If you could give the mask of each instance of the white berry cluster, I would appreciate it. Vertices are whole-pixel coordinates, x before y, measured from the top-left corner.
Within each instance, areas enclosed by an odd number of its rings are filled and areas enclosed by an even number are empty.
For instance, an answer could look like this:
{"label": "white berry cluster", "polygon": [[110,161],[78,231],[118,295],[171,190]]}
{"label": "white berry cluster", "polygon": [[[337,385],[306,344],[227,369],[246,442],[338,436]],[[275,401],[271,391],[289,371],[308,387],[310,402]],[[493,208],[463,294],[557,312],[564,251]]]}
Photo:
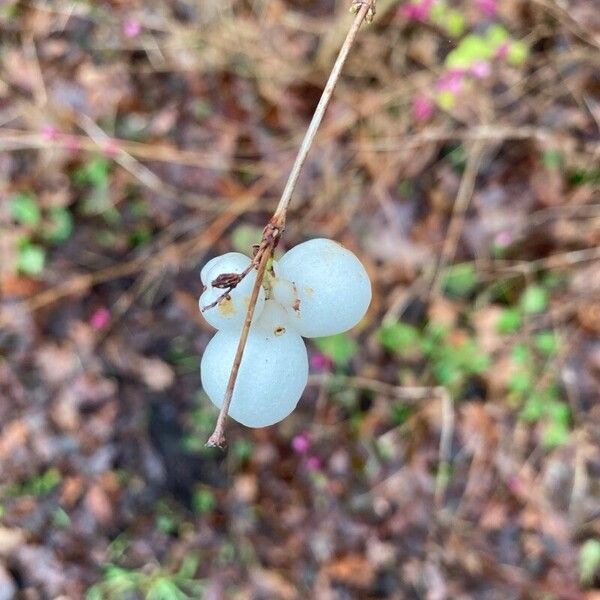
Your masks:
{"label": "white berry cluster", "polygon": [[[365,314],[371,299],[371,285],[364,267],[355,255],[336,242],[326,239],[312,239],[293,248],[277,261],[261,287],[229,410],[230,417],[249,427],[265,427],[281,421],[294,410],[307,383],[308,373],[307,351],[301,336],[308,337],[328,336],[346,331],[358,323]],[[205,391],[213,403],[220,408],[224,397],[257,271],[251,270],[229,294],[203,313],[207,322],[219,330],[207,345],[201,362],[201,380]],[[224,290],[212,285],[219,276],[226,274],[240,274],[250,266],[251,258],[239,253],[227,253],[208,262],[201,271],[201,279],[206,288],[198,301],[201,309],[212,304],[223,295]]]}

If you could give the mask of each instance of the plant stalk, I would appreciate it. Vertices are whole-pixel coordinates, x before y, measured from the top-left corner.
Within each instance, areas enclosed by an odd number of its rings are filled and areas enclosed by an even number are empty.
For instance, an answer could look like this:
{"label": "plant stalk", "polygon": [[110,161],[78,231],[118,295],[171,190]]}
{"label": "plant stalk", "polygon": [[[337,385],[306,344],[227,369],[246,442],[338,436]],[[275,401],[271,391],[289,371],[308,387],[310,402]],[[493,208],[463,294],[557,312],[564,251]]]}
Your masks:
{"label": "plant stalk", "polygon": [[359,28],[364,20],[373,17],[375,6],[375,0],[356,0],[352,8],[358,8],[356,16],[341,48],[302,142],[276,210],[264,231],[261,243],[254,259],[257,274],[233,363],[224,398],[214,430],[205,446],[222,448],[226,445],[225,428],[226,420],[240,367],[265,270],[269,261],[285,227],[288,208],[302,168],[331,98],[349,52],[355,40]]}

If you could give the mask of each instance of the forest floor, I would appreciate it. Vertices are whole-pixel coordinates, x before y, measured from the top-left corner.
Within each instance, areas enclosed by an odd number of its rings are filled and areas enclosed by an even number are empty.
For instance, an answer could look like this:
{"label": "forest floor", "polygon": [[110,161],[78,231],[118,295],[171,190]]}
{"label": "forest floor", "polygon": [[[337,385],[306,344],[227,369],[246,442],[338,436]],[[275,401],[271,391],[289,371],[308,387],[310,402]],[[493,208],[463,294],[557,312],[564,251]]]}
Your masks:
{"label": "forest floor", "polygon": [[198,312],[199,269],[210,257],[233,250],[250,253],[275,205],[351,18],[346,0],[70,1],[8,0],[0,4],[0,599],[355,599],[371,598],[596,600],[600,599],[600,13],[594,0],[415,0],[380,0],[375,22],[362,27],[294,194],[282,250],[315,236],[336,239],[360,256],[372,280],[374,296],[365,320],[347,334],[309,342],[311,380],[296,412],[277,426],[255,431],[229,422],[227,452],[203,448],[217,415],[201,388],[198,362],[213,331]]}

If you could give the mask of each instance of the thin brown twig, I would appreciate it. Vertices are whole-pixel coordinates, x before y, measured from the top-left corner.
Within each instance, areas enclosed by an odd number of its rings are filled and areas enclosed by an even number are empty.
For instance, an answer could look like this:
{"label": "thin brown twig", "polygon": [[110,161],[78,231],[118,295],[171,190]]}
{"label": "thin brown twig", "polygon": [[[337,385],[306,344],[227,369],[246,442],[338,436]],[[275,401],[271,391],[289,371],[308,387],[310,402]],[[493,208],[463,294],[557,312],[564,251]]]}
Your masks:
{"label": "thin brown twig", "polygon": [[217,447],[221,448],[226,444],[225,433],[225,422],[229,409],[232,398],[237,377],[243,356],[252,320],[255,310],[261,282],[265,272],[267,264],[271,255],[272,248],[266,249],[262,254],[257,271],[256,281],[252,291],[245,320],[231,370],[223,402],[214,431],[206,443],[207,447]]}
{"label": "thin brown twig", "polygon": [[281,223],[284,227],[288,208],[301,170],[322,120],[351,47],[354,42],[360,26],[369,12],[373,13],[374,1],[364,1],[361,5],[337,57],[321,97],[312,118],[299,150],[275,213],[276,217],[281,219]]}
{"label": "thin brown twig", "polygon": [[432,279],[431,291],[433,295],[437,295],[440,290],[442,280],[440,276],[446,266],[453,260],[463,227],[466,211],[469,205],[475,186],[475,182],[481,161],[483,150],[483,142],[475,142],[473,146],[468,153],[467,161],[453,208],[452,214],[438,263]]}
{"label": "thin brown twig", "polygon": [[342,69],[360,26],[365,19],[372,20],[375,10],[375,0],[353,0],[352,9],[356,15],[335,62],[321,97],[302,142],[275,212],[269,223],[265,228],[260,245],[252,263],[257,268],[257,276],[254,283],[247,311],[223,401],[214,430],[206,443],[208,447],[224,447],[226,443],[225,432],[225,424],[247,340],[266,266],[284,230],[288,208],[302,168],[331,98]]}

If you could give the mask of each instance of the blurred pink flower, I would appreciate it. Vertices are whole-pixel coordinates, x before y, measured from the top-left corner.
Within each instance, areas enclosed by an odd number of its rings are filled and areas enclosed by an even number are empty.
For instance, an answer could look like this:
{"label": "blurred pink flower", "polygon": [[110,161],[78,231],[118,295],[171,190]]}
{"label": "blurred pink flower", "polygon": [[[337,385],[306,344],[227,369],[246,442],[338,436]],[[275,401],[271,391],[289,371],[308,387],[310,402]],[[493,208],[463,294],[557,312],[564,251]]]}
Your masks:
{"label": "blurred pink flower", "polygon": [[317,372],[324,372],[331,371],[333,367],[333,361],[327,356],[319,352],[316,352],[310,356],[310,365],[313,370]]}
{"label": "blurred pink flower", "polygon": [[484,14],[491,17],[496,15],[497,11],[497,7],[496,0],[476,0],[476,5],[479,10]]}
{"label": "blurred pink flower", "polygon": [[456,68],[448,71],[438,80],[437,85],[438,90],[450,92],[457,95],[462,89],[464,81],[465,70]]}
{"label": "blurred pink flower", "polygon": [[113,139],[108,139],[103,145],[102,149],[104,154],[109,158],[114,158],[118,154],[120,149],[118,143]]}
{"label": "blurred pink flower", "polygon": [[509,46],[508,42],[503,42],[499,47],[496,52],[495,58],[502,60],[504,59],[508,56],[509,50]]}
{"label": "blurred pink flower", "polygon": [[497,247],[502,248],[506,248],[511,244],[513,240],[513,236],[510,232],[505,230],[498,233],[495,237],[494,243]]}
{"label": "blurred pink flower", "polygon": [[105,307],[101,307],[94,312],[90,318],[89,323],[92,328],[96,330],[100,330],[104,328],[109,324],[110,320],[110,314],[109,310]]}
{"label": "blurred pink flower", "polygon": [[429,16],[434,0],[422,0],[417,3],[410,3],[404,4],[401,8],[401,12],[402,16],[409,20],[422,22],[426,20]]}
{"label": "blurred pink flower", "polygon": [[419,94],[413,99],[412,108],[412,113],[413,117],[416,121],[421,122],[427,121],[433,116],[434,110],[434,104],[427,96],[423,94]]}
{"label": "blurred pink flower", "polygon": [[52,125],[48,124],[44,124],[41,129],[41,134],[44,140],[49,141],[53,141],[57,139],[58,135],[58,129]]}
{"label": "blurred pink flower", "polygon": [[78,152],[81,148],[81,146],[79,140],[74,136],[69,135],[65,137],[65,142],[66,148],[70,151],[74,153]]}
{"label": "blurred pink flower", "polygon": [[305,454],[309,449],[311,444],[310,440],[306,434],[302,433],[295,436],[292,440],[291,444],[294,451],[299,454]]}
{"label": "blurred pink flower", "polygon": [[321,470],[322,466],[322,463],[319,457],[313,455],[309,457],[308,458],[306,462],[306,466],[309,471],[317,471]]}
{"label": "blurred pink flower", "polygon": [[491,66],[489,62],[484,60],[475,62],[471,67],[470,71],[472,75],[479,79],[483,79],[489,76],[491,72]]}
{"label": "blurred pink flower", "polygon": [[141,26],[138,20],[132,19],[127,19],[123,25],[123,31],[124,35],[128,38],[135,38],[140,34],[141,30]]}

